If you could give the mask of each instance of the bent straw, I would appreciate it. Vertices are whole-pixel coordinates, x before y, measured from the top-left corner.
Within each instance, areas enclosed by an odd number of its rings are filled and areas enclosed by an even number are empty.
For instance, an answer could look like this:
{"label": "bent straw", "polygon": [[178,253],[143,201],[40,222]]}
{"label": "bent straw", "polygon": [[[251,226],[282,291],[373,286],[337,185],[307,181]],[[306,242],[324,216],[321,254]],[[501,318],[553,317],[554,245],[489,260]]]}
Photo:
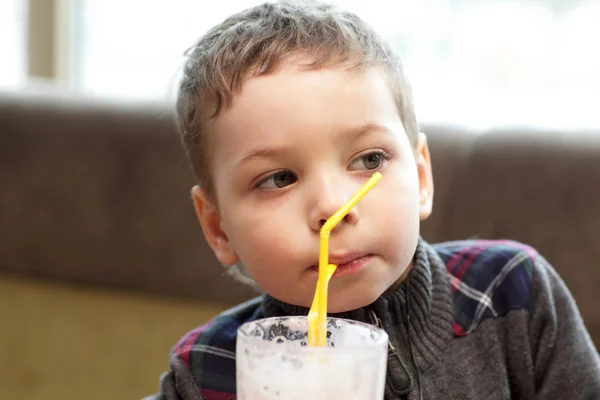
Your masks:
{"label": "bent straw", "polygon": [[307,317],[308,321],[308,342],[309,346],[325,347],[326,343],[327,291],[328,293],[328,283],[338,265],[328,264],[328,246],[330,233],[335,227],[362,198],[380,181],[382,177],[381,173],[377,172],[361,187],[358,192],[325,222],[320,231],[319,277],[317,282],[315,294],[311,308]]}

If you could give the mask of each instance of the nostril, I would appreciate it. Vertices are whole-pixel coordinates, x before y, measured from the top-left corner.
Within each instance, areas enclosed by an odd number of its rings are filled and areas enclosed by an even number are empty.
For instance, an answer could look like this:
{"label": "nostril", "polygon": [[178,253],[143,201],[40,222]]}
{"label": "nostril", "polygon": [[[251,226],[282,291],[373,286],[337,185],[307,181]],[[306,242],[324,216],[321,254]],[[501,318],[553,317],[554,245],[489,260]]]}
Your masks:
{"label": "nostril", "polygon": [[326,219],[321,219],[320,221],[320,225],[321,227],[326,223]]}

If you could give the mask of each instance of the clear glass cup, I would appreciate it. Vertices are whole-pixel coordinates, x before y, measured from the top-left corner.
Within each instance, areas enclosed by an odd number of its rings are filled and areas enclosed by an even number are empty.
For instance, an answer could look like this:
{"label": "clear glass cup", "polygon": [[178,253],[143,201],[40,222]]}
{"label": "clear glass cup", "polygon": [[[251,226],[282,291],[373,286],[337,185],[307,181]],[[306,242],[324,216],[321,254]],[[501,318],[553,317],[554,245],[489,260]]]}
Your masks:
{"label": "clear glass cup", "polygon": [[348,400],[372,400],[383,399],[387,364],[387,351],[388,335],[382,330],[372,325],[344,319],[327,318],[327,347],[307,347],[308,320],[304,315],[296,317],[277,317],[262,319],[244,324],[238,330],[236,348],[236,379],[238,400],[272,400],[276,399],[295,400],[328,400],[338,398]]}

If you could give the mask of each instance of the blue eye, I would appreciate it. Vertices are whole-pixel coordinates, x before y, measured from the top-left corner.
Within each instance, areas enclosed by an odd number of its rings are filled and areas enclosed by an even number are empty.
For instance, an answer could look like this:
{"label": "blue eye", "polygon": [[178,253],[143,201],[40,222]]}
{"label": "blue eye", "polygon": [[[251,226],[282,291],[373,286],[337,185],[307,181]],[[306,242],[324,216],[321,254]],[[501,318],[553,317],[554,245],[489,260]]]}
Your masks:
{"label": "blue eye", "polygon": [[297,178],[295,174],[290,171],[279,171],[259,182],[256,187],[263,189],[276,189],[283,188],[296,182]]}
{"label": "blue eye", "polygon": [[381,167],[383,163],[387,160],[387,156],[385,152],[380,150],[374,151],[361,155],[352,161],[351,165],[353,169],[362,170],[373,170]]}

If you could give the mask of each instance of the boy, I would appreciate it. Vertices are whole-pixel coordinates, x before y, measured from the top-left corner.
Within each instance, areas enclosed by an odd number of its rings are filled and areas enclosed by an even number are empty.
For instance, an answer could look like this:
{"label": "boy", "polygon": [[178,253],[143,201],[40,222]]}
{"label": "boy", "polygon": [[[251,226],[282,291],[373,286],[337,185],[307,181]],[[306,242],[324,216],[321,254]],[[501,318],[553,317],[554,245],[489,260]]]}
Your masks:
{"label": "boy", "polygon": [[191,192],[204,235],[221,263],[235,269],[241,261],[244,271],[266,294],[224,313],[205,326],[186,334],[172,351],[170,371],[162,377],[160,399],[235,399],[235,345],[237,328],[246,321],[280,315],[306,315],[315,290],[320,226],[376,171],[381,171],[384,179],[346,216],[330,236],[330,262],[340,265],[329,287],[329,310],[331,315],[380,324],[390,337],[385,399],[474,399],[537,398],[600,399],[600,361],[569,292],[557,274],[533,248],[511,241],[469,241],[430,245],[419,237],[419,223],[431,214],[433,195],[432,173],[426,136],[419,132],[409,89],[396,54],[357,16],[317,2],[284,2],[258,6],[233,16],[207,33],[192,50],[184,70],[177,106],[180,131],[200,183]]}

